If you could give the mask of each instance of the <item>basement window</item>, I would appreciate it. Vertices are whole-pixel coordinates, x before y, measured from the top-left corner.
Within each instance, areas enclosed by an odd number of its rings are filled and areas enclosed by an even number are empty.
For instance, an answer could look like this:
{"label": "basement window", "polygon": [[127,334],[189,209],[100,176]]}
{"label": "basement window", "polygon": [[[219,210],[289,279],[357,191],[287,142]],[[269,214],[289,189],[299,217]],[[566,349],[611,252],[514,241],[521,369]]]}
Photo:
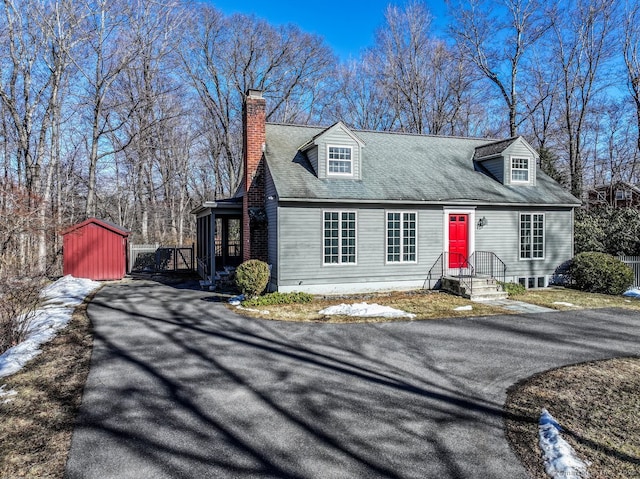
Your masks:
{"label": "basement window", "polygon": [[544,288],[547,286],[546,276],[542,276],[538,277],[518,277],[518,283],[527,289]]}

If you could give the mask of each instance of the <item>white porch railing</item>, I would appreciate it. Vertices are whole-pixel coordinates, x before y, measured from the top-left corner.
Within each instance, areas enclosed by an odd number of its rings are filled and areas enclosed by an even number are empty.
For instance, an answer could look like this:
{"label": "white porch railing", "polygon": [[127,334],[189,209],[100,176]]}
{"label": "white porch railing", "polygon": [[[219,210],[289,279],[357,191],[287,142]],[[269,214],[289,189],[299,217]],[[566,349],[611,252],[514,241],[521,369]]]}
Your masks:
{"label": "white porch railing", "polygon": [[619,260],[631,267],[634,273],[634,287],[640,287],[640,256],[618,256]]}

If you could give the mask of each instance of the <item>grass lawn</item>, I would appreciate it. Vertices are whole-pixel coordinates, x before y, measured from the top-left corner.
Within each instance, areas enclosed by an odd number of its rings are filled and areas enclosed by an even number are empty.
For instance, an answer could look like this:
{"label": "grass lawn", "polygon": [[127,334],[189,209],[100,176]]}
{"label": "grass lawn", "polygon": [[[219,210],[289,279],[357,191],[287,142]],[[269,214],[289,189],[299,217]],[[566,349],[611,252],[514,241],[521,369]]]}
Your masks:
{"label": "grass lawn", "polygon": [[513,296],[511,299],[524,301],[529,303],[547,307],[558,310],[589,309],[618,307],[628,309],[640,310],[640,301],[639,299],[593,293],[587,293],[568,288],[558,288],[536,289],[528,290],[522,295]]}
{"label": "grass lawn", "polygon": [[[419,291],[382,293],[336,297],[316,297],[311,303],[264,306],[236,311],[241,314],[258,318],[287,321],[347,323],[390,321],[386,318],[363,318],[348,316],[325,316],[318,312],[324,308],[342,303],[368,302],[392,307],[417,315],[413,320],[425,320],[460,317],[472,317],[501,314],[515,314],[511,311],[479,302],[475,302],[446,293],[418,290]],[[510,298],[558,310],[587,309],[617,307],[640,310],[640,300],[600,294],[587,293],[565,288],[548,288],[536,290],[529,290],[520,295]],[[471,309],[455,310],[460,307],[471,307]],[[398,320],[408,320],[406,317]]]}
{"label": "grass lawn", "polygon": [[[283,305],[272,305],[236,311],[241,314],[259,318],[287,321],[345,323],[382,322],[393,320],[387,318],[343,316],[337,315],[326,316],[318,312],[326,307],[344,303],[348,304],[366,302],[370,304],[375,303],[399,309],[417,315],[413,320],[426,320],[459,317],[472,317],[513,313],[502,308],[480,303],[475,303],[463,298],[445,293],[419,290],[418,291],[402,292],[377,293],[336,297],[317,297],[310,303]],[[471,307],[472,309],[455,310],[461,307]],[[397,320],[407,321],[407,318],[398,318]]]}
{"label": "grass lawn", "polygon": [[574,449],[581,460],[591,462],[588,471],[592,479],[624,479],[640,477],[640,358],[625,358],[593,362],[565,367],[537,375],[516,385],[509,390],[505,408],[507,414],[506,431],[509,442],[533,478],[541,479],[548,478],[543,469],[538,442],[538,424],[541,408],[547,408],[563,429],[562,436]]}
{"label": "grass lawn", "polygon": [[66,328],[62,329],[52,341],[42,346],[42,353],[14,375],[0,379],[0,385],[5,384],[4,391],[15,390],[17,394],[11,397],[11,401],[4,403],[0,399],[0,478],[26,477],[31,478],[62,478],[66,462],[76,415],[80,404],[84,385],[88,374],[92,343],[90,324],[86,314],[86,302],[77,308]]}

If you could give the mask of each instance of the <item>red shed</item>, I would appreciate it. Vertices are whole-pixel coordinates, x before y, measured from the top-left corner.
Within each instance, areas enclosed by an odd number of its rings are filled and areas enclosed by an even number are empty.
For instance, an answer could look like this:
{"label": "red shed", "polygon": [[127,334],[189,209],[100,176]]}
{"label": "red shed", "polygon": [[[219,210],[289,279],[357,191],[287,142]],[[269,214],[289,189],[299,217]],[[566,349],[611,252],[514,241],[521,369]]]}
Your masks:
{"label": "red shed", "polygon": [[126,273],[127,255],[127,241],[129,232],[110,222],[94,218],[90,218],[68,228],[60,233],[63,237],[63,275],[71,275],[75,277],[96,280],[115,280],[122,279]]}

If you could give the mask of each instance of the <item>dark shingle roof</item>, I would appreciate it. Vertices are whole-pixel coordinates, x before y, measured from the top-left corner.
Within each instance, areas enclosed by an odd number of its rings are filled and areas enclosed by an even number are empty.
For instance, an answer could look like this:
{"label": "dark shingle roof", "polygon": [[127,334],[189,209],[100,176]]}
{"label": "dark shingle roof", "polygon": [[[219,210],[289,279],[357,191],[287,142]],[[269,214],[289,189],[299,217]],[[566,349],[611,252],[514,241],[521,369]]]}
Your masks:
{"label": "dark shingle roof", "polygon": [[265,157],[279,198],[285,200],[380,202],[495,204],[575,205],[580,203],[548,176],[538,171],[536,187],[516,186],[506,186],[475,169],[473,159],[477,148],[497,143],[491,140],[481,139],[430,136],[364,131],[353,132],[367,145],[363,148],[362,180],[344,179],[318,179],[306,155],[298,149],[326,128],[291,125],[267,124]]}
{"label": "dark shingle roof", "polygon": [[505,140],[496,141],[476,148],[474,156],[475,160],[483,158],[487,158],[492,157],[499,155],[520,137],[513,137]]}

